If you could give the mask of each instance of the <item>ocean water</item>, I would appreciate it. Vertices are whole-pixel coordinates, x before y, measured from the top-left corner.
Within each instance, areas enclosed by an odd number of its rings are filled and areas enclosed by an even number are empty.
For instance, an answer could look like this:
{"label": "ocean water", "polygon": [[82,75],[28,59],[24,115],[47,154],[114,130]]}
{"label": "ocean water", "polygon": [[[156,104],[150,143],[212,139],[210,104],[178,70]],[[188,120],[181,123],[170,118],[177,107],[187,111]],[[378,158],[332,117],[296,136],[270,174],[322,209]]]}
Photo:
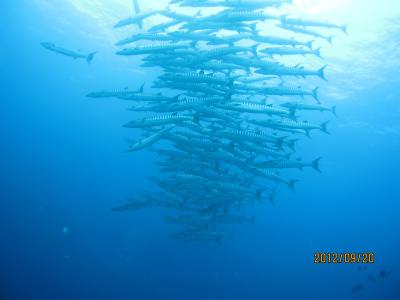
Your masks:
{"label": "ocean water", "polygon": [[[393,0],[366,3],[360,0],[295,0],[293,6],[283,7],[283,13],[296,14],[349,25],[348,36],[337,32],[332,46],[321,41],[323,57],[328,65],[326,83],[321,83],[321,99],[325,105],[337,105],[338,117],[317,114],[318,118],[328,118],[330,134],[317,133],[310,139],[304,139],[297,149],[308,160],[322,155],[321,174],[309,169],[291,172],[299,181],[295,193],[282,187],[276,196],[275,207],[266,202],[253,209],[257,222],[233,227],[235,237],[220,243],[197,243],[183,244],[171,237],[179,228],[163,221],[164,209],[149,209],[123,214],[114,213],[111,209],[139,191],[156,189],[146,178],[157,173],[152,163],[158,158],[148,150],[127,154],[124,138],[139,138],[138,132],[120,126],[133,119],[126,102],[111,99],[91,99],[84,96],[95,90],[122,88],[138,89],[144,81],[148,90],[156,70],[139,68],[137,59],[116,56],[114,43],[131,32],[133,28],[117,30],[111,27],[132,11],[131,1],[84,0],[6,0],[1,2],[0,54],[2,105],[0,112],[1,135],[0,176],[0,300],[139,299],[219,299],[400,299],[400,218],[399,190],[400,144],[400,72],[400,6]],[[374,252],[374,264],[314,264],[315,252],[344,253]],[[84,60],[76,60],[46,51],[39,44],[45,40],[70,49],[99,52],[89,67]],[[167,6],[165,1],[148,0],[141,3],[143,10]],[[391,275],[376,279],[382,271]],[[361,284],[361,291],[351,291]]]}

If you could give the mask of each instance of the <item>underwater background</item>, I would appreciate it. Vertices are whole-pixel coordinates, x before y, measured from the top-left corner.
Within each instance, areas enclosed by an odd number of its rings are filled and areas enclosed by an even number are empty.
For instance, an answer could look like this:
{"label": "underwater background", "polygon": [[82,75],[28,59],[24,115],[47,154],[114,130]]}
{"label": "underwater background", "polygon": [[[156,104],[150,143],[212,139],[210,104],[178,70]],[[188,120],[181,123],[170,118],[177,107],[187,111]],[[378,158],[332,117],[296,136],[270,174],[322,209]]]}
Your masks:
{"label": "underwater background", "polygon": [[[94,100],[84,96],[92,91],[107,88],[139,88],[142,83],[152,78],[149,69],[142,70],[133,62],[114,55],[116,48],[112,45],[125,34],[111,27],[132,9],[130,1],[84,0],[53,0],[9,1],[1,1],[0,62],[2,87],[0,179],[0,299],[122,299],[400,299],[400,218],[399,190],[400,144],[400,49],[400,7],[395,0],[372,1],[350,0],[295,0],[290,11],[349,25],[348,36],[337,34],[333,47],[325,46],[322,51],[329,66],[327,72],[328,83],[320,87],[325,105],[337,105],[338,118],[331,118],[330,135],[318,134],[302,143],[299,150],[309,158],[322,156],[322,175],[311,170],[297,171],[296,176],[301,179],[294,194],[286,189],[279,189],[275,207],[266,202],[255,209],[256,223],[235,227],[235,238],[226,240],[220,245],[209,243],[182,244],[171,238],[176,228],[163,222],[164,209],[154,209],[115,215],[112,208],[141,189],[154,188],[146,178],[157,171],[152,164],[157,155],[150,152],[124,153],[126,145],[124,138],[133,138],[132,132],[120,126],[133,118],[125,102],[113,100]],[[314,252],[375,252],[375,263],[360,267],[353,264],[314,264]],[[99,52],[91,65],[47,52],[40,45],[45,40],[77,49]],[[142,2],[143,10],[166,6],[167,1],[148,0]],[[390,272],[390,276],[375,281],[367,278],[382,271]],[[356,292],[351,290],[361,283],[364,289]]]}

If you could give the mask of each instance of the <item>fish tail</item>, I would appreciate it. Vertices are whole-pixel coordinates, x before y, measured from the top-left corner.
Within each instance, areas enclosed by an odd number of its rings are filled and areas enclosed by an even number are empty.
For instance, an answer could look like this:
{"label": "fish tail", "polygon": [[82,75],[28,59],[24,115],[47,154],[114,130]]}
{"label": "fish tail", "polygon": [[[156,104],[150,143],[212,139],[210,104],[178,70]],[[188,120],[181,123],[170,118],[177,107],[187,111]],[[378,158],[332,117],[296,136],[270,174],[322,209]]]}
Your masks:
{"label": "fish tail", "polygon": [[348,34],[347,30],[348,26],[348,25],[345,25],[340,28],[347,36]]}
{"label": "fish tail", "polygon": [[193,122],[196,122],[194,123],[199,124],[200,118],[200,116],[198,112],[196,112],[193,117]]}
{"label": "fish tail", "polygon": [[251,51],[253,54],[253,55],[257,57],[258,55],[257,49],[259,45],[260,44],[256,44],[251,47]]}
{"label": "fish tail", "polygon": [[95,52],[93,52],[89,54],[86,58],[87,63],[90,64],[91,64],[92,61],[94,57],[97,53],[97,51]]}
{"label": "fish tail", "polygon": [[285,23],[287,19],[287,16],[288,18],[289,14],[283,14],[285,15],[281,15],[279,18],[281,22]]}
{"label": "fish tail", "polygon": [[298,180],[291,180],[288,182],[288,186],[292,192],[296,192],[295,191],[294,187],[296,182],[298,182]]}
{"label": "fish tail", "polygon": [[251,29],[251,30],[253,34],[258,35],[257,24],[255,23],[250,25]]}
{"label": "fish tail", "polygon": [[331,109],[331,112],[335,115],[333,116],[337,117],[336,105],[335,107],[334,105]]}
{"label": "fish tail", "polygon": [[314,97],[318,104],[320,104],[320,99],[319,101],[318,93],[319,87],[316,87],[312,92],[312,96]]}
{"label": "fish tail", "polygon": [[289,111],[289,118],[293,120],[296,120],[297,118],[296,113],[296,109],[294,108],[290,108]]}
{"label": "fish tail", "polygon": [[198,41],[192,41],[190,44],[192,48],[197,49],[197,47]]}
{"label": "fish tail", "polygon": [[326,81],[327,81],[326,77],[325,76],[325,70],[327,66],[326,64],[325,66],[324,66],[318,70],[318,76],[322,79]]}
{"label": "fish tail", "polygon": [[322,173],[320,169],[320,168],[319,164],[321,159],[323,158],[321,157],[320,157],[316,159],[312,162],[312,167],[317,171],[320,173]]}
{"label": "fish tail", "polygon": [[262,192],[263,194],[264,189],[258,189],[256,192],[255,196],[256,200],[261,201],[262,197]]}
{"label": "fish tail", "polygon": [[278,139],[276,145],[279,149],[283,150],[283,144],[286,137],[282,137]]}
{"label": "fish tail", "polygon": [[275,191],[273,191],[269,196],[268,201],[270,202],[273,207],[275,207]]}
{"label": "fish tail", "polygon": [[309,49],[312,49],[314,41],[315,40],[311,40],[306,43],[306,44]]}
{"label": "fish tail", "polygon": [[314,50],[314,54],[320,58],[321,58],[321,52],[320,54],[321,47],[318,48]]}
{"label": "fish tail", "polygon": [[143,93],[145,84],[145,81],[141,86],[137,92],[138,93]]}
{"label": "fish tail", "polygon": [[327,121],[323,123],[319,126],[321,126],[321,130],[326,133],[329,134],[331,133],[329,131],[328,133],[327,126],[330,121]]}
{"label": "fish tail", "polygon": [[295,143],[299,140],[295,139],[293,139],[289,141],[288,142],[287,144],[289,148],[294,151],[296,150],[295,147]]}

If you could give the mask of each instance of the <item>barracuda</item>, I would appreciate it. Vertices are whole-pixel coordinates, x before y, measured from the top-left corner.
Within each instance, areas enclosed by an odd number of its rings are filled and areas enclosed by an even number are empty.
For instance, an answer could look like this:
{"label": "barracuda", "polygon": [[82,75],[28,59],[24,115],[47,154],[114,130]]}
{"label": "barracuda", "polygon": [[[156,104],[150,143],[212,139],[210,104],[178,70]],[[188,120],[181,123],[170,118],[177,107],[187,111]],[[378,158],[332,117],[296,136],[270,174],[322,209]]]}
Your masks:
{"label": "barracuda", "polygon": [[46,49],[53,52],[67,56],[74,58],[72,59],[77,59],[81,58],[86,60],[88,64],[90,64],[97,53],[98,52],[93,52],[89,54],[85,54],[78,52],[66,49],[55,45],[55,44],[47,42],[42,42],[40,45]]}
{"label": "barracuda", "polygon": [[258,9],[265,8],[271,6],[277,6],[286,3],[290,2],[292,0],[186,0],[181,2],[180,6],[199,7],[225,7],[251,9]]}
{"label": "barracuda", "polygon": [[171,98],[163,95],[161,93],[157,94],[137,93],[133,93],[135,94],[121,95],[117,97],[123,100],[134,101],[154,102],[159,103],[166,102],[170,102],[171,100]]}
{"label": "barracuda", "polygon": [[220,215],[214,215],[212,219],[213,221],[217,223],[230,224],[236,224],[251,223],[255,223],[255,217],[249,218],[244,215],[226,215],[222,214]]}
{"label": "barracuda", "polygon": [[163,53],[166,51],[172,51],[178,49],[187,49],[191,47],[191,45],[189,44],[177,43],[156,43],[152,44],[143,46],[137,46],[133,48],[129,48],[121,50],[116,53],[118,55],[128,56],[133,55],[138,55],[156,53]]}
{"label": "barracuda", "polygon": [[248,171],[254,174],[254,175],[268,179],[269,179],[278,183],[282,183],[286,184],[294,193],[294,186],[297,181],[298,183],[298,180],[287,180],[280,176],[279,173],[274,173],[268,170],[262,170],[258,168],[249,168]]}
{"label": "barracuda", "polygon": [[216,108],[217,107],[229,110],[232,110],[240,112],[259,113],[270,115],[276,115],[289,117],[291,115],[290,111],[278,108],[271,105],[266,105],[258,104],[247,102],[231,102],[233,103],[215,104]]}
{"label": "barracuda", "polygon": [[236,22],[257,21],[259,20],[264,21],[268,19],[274,20],[272,19],[278,19],[275,16],[267,14],[262,11],[257,11],[245,9],[228,9],[208,18],[208,20],[212,21],[231,22]]}
{"label": "barracuda", "polygon": [[280,120],[268,120],[258,121],[260,125],[261,124],[263,123],[267,124],[272,127],[279,128],[300,129],[305,131],[308,132],[312,130],[320,130],[325,133],[329,134],[327,127],[329,121],[324,122],[320,125],[307,122],[299,122],[287,119],[282,119]]}
{"label": "barracuda", "polygon": [[319,165],[321,158],[318,158],[311,162],[305,162],[300,159],[296,160],[288,160],[286,159],[282,160],[278,160],[268,161],[260,163],[257,164],[257,167],[266,168],[276,168],[280,169],[287,168],[293,168],[302,169],[306,167],[311,167],[315,170],[319,172],[321,172]]}
{"label": "barracuda", "polygon": [[129,44],[135,42],[143,40],[154,41],[161,41],[170,42],[176,40],[171,36],[166,34],[146,33],[139,33],[141,34],[136,34],[131,36],[131,37],[118,41],[115,45],[117,46],[121,46]]}
{"label": "barracuda", "polygon": [[[289,158],[303,156],[301,152],[296,150],[297,142],[304,140],[304,135],[319,130],[327,132],[327,122],[320,124],[298,121],[304,119],[305,112],[317,118],[318,111],[330,111],[335,114],[336,109],[303,101],[295,98],[313,96],[319,103],[318,88],[311,89],[317,76],[325,80],[325,66],[320,69],[305,68],[297,64],[302,58],[304,66],[313,65],[317,55],[322,60],[320,48],[312,49],[313,42],[306,35],[332,40],[327,34],[310,27],[334,28],[323,22],[307,22],[281,15],[287,11],[293,11],[292,7],[280,8],[280,4],[291,2],[284,0],[171,0],[167,9],[159,10],[160,19],[153,18],[141,31],[117,42],[118,46],[132,44],[117,50],[119,55],[127,55],[123,60],[140,67],[137,76],[151,78],[151,88],[160,90],[150,92],[123,90],[92,93],[91,97],[113,97],[134,102],[134,106],[129,110],[139,112],[125,127],[140,128],[146,137],[138,141],[127,140],[132,146],[128,152],[146,148],[158,155],[152,166],[157,169],[155,176],[148,178],[152,184],[151,195],[135,198],[137,207],[165,207],[177,213],[164,219],[170,223],[186,225],[187,229],[173,236],[183,242],[196,241],[219,241],[231,235],[220,230],[220,226],[254,221],[240,212],[249,206],[266,200],[274,204],[276,185],[281,182],[293,190],[297,180],[289,180],[292,169],[313,168],[319,170],[319,159],[310,162]],[[138,6],[138,0],[133,0],[136,14],[121,23],[141,24],[155,11],[141,12]],[[275,173],[279,168],[288,172],[287,176]],[[159,140],[159,150],[154,150],[152,145]],[[154,68],[145,70],[141,67]]]}
{"label": "barracuda", "polygon": [[283,45],[300,46],[304,46],[310,49],[312,49],[312,47],[313,41],[304,42],[293,39],[284,38],[280,37],[272,36],[265,36],[257,34],[253,34],[251,37],[253,40],[262,43],[277,45]]}
{"label": "barracuda", "polygon": [[199,56],[200,60],[207,60],[219,58],[223,56],[240,52],[251,52],[255,53],[257,50],[258,45],[255,45],[250,48],[246,47],[233,46],[229,47],[218,48],[201,52]]}
{"label": "barracuda", "polygon": [[154,15],[158,14],[163,11],[161,10],[153,10],[146,12],[142,12],[138,13],[133,16],[129,17],[118,22],[114,27],[115,28],[120,28],[129,25],[136,24],[140,25],[143,20],[148,18]]}
{"label": "barracuda", "polygon": [[295,102],[289,102],[281,104],[281,106],[289,109],[293,111],[299,110],[318,111],[322,112],[326,111],[330,112],[336,116],[336,106],[328,107],[324,106],[320,104],[311,104]]}
{"label": "barracuda", "polygon": [[277,25],[281,28],[292,32],[299,33],[306,35],[310,35],[314,37],[323,39],[327,41],[328,43],[332,45],[332,43],[334,36],[325,36],[317,32],[300,27],[284,24],[279,24],[281,25]]}
{"label": "barracuda", "polygon": [[264,53],[272,56],[275,55],[287,56],[288,55],[314,55],[318,57],[321,57],[320,48],[314,50],[310,49],[299,48],[287,47],[271,47],[260,50],[261,53]]}
{"label": "barracuda", "polygon": [[300,87],[294,87],[279,85],[281,86],[273,86],[261,88],[259,91],[265,95],[269,95],[288,96],[295,95],[303,97],[308,95],[311,96],[319,103],[318,91],[319,89],[318,87],[310,91],[305,90]]}
{"label": "barracuda", "polygon": [[250,71],[250,67],[239,65],[232,63],[226,63],[219,61],[215,61],[213,62],[206,62],[198,64],[197,66],[202,69],[209,70],[214,70],[219,71],[230,74],[233,70],[243,70],[247,72],[248,74]]}
{"label": "barracuda", "polygon": [[327,22],[309,20],[290,18],[289,18],[285,15],[281,17],[281,22],[285,24],[297,26],[314,27],[334,28],[342,30],[346,35],[347,33],[347,25],[342,25],[342,26]]}
{"label": "barracuda", "polygon": [[244,143],[234,143],[234,147],[244,151],[252,152],[263,155],[267,156],[276,157],[289,158],[290,154],[281,151],[277,151],[269,147],[264,146],[260,146],[256,144]]}
{"label": "barracuda", "polygon": [[170,104],[170,109],[172,110],[181,111],[185,110],[201,108],[207,105],[214,103],[226,101],[224,97],[217,96],[207,97],[194,97],[184,96],[183,98],[179,98],[176,102]]}
{"label": "barracuda", "polygon": [[130,144],[129,148],[126,152],[133,152],[147,147],[151,145],[161,138],[161,137],[175,127],[175,125],[169,125],[150,136],[136,142],[130,142]]}
{"label": "barracuda", "polygon": [[137,120],[132,121],[124,125],[124,127],[129,128],[140,128],[147,127],[164,125],[173,123],[176,124],[180,123],[184,121],[191,121],[195,118],[194,117],[186,115],[180,115],[176,113],[172,114],[159,116],[149,117],[148,117]]}
{"label": "barracuda", "polygon": [[152,27],[147,31],[151,32],[159,32],[164,31],[169,28],[180,24],[183,22],[180,20],[173,20],[160,24],[156,25]]}
{"label": "barracuda", "polygon": [[227,77],[226,76],[222,77],[221,76],[217,77],[213,75],[207,75],[203,73],[187,72],[189,73],[167,73],[161,76],[158,77],[163,80],[174,81],[188,82],[199,83],[206,83],[219,85],[223,85],[232,84],[232,82],[236,79]]}
{"label": "barracuda", "polygon": [[257,70],[256,73],[260,74],[269,75],[290,76],[299,76],[303,77],[310,76],[316,76],[324,80],[326,80],[324,71],[327,66],[326,65],[321,68],[317,70],[308,70],[303,68],[297,67],[283,67],[283,66],[273,69],[265,69]]}
{"label": "barracuda", "polygon": [[267,134],[258,130],[244,130],[225,129],[221,130],[218,130],[212,133],[215,135],[225,138],[228,138],[234,141],[238,140],[238,141],[242,140],[257,143],[271,143],[275,144],[279,147],[281,147],[285,138],[286,137],[279,137],[272,135]]}
{"label": "barracuda", "polygon": [[185,82],[176,82],[170,81],[172,82],[157,82],[153,84],[154,89],[155,88],[162,88],[167,87],[171,89],[179,90],[184,91],[191,91],[208,95],[220,96],[229,97],[229,91],[224,88],[226,87],[212,87],[204,84]]}

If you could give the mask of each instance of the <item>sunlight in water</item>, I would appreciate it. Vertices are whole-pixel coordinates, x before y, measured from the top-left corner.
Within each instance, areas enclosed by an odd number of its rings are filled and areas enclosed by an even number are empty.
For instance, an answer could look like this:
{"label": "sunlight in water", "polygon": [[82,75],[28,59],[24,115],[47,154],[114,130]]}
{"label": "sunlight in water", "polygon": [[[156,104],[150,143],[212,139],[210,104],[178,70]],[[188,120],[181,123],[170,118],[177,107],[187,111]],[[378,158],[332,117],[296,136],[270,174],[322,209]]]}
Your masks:
{"label": "sunlight in water", "polygon": [[321,14],[325,15],[333,12],[346,9],[349,5],[351,1],[345,0],[334,0],[336,1],[328,0],[294,0],[293,3],[296,6],[300,9],[308,14],[314,15]]}
{"label": "sunlight in water", "polygon": [[[348,31],[349,37],[342,33],[336,35],[332,43],[338,47],[332,47],[320,41],[315,43],[315,47],[322,47],[323,56],[330,61],[329,71],[330,78],[335,78],[337,89],[336,94],[343,95],[343,91],[352,89],[344,89],[345,85],[356,86],[361,89],[372,84],[379,84],[379,80],[370,77],[377,73],[392,73],[400,67],[400,52],[397,45],[398,36],[400,32],[400,7],[396,0],[382,0],[378,5],[375,1],[355,0],[293,0],[292,5],[284,5],[276,12],[281,15],[286,14],[293,17],[298,17],[313,20],[327,21],[341,25],[348,25]],[[116,30],[112,27],[120,20],[129,17],[134,11],[132,0],[64,0],[63,4],[69,6],[76,12],[76,16],[86,18],[93,27],[87,34],[89,38],[102,39],[104,47],[108,47],[123,37],[140,31],[135,25]],[[57,23],[52,23],[52,27],[62,26],[62,19],[74,20],[74,15],[65,16],[57,0],[35,0],[36,6],[48,15],[60,15]],[[139,0],[142,11],[147,11],[151,9],[162,9],[167,7],[169,0]],[[155,16],[145,21],[145,28],[160,22],[159,17]],[[328,36],[332,34],[332,30],[315,29],[324,35]],[[184,13],[192,14],[197,11],[183,9]],[[309,36],[299,35],[299,39],[310,40]],[[348,78],[348,68],[352,68],[352,77]],[[394,80],[398,80],[398,77],[388,76]],[[382,56],[389,58],[382,61]],[[392,49],[388,53],[385,49]]]}

